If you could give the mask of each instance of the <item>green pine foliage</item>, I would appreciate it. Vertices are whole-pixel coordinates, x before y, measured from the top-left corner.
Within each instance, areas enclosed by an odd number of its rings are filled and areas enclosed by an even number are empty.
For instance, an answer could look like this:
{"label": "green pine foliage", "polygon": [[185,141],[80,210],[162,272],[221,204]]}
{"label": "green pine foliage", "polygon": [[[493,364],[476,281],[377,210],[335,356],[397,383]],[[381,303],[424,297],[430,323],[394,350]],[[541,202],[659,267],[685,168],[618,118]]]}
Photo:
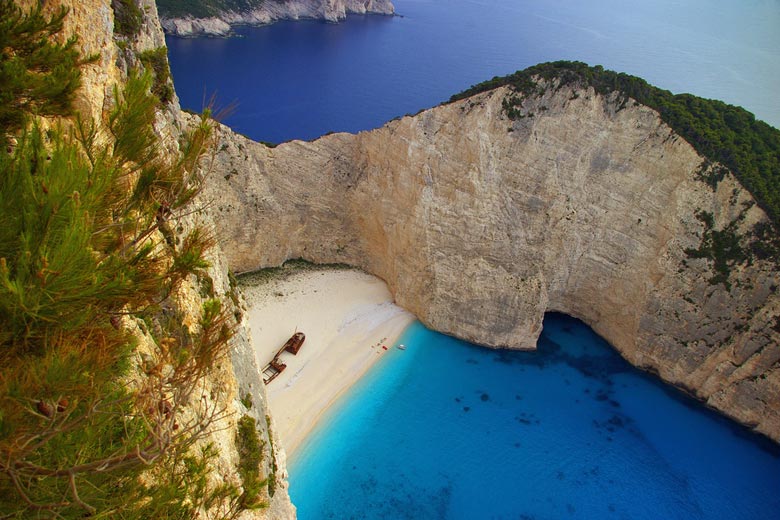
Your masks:
{"label": "green pine foliage", "polygon": [[21,129],[27,114],[43,116],[59,116],[68,114],[76,91],[80,84],[80,71],[78,67],[82,62],[75,47],[76,39],[72,38],[63,43],[53,43],[50,38],[61,31],[67,9],[63,7],[51,18],[44,17],[39,6],[34,7],[29,13],[25,13],[11,0],[0,0],[0,144],[4,149],[7,138]]}
{"label": "green pine foliage", "polygon": [[[453,101],[502,86],[508,85],[521,94],[539,93],[543,88],[535,78],[547,80],[548,88],[554,79],[558,88],[568,85],[592,87],[599,93],[605,95],[615,92],[622,94],[621,105],[625,106],[630,98],[656,110],[668,125],[691,144],[701,155],[712,161],[721,163],[729,168],[776,224],[780,221],[780,131],[759,120],[746,110],[715,100],[704,99],[688,94],[675,94],[655,87],[640,78],[604,69],[600,66],[591,67],[581,62],[559,61],[532,66],[508,76],[493,78],[452,97]],[[519,118],[523,96],[515,96],[505,103],[504,109],[510,118]]]}
{"label": "green pine foliage", "polygon": [[115,34],[131,39],[138,35],[142,27],[144,14],[136,0],[112,0],[112,8],[114,12],[114,30]]}
{"label": "green pine foliage", "polygon": [[[193,192],[178,161],[167,167],[155,154],[148,108],[156,103],[149,93],[150,77],[132,75],[110,120],[116,139],[112,146],[95,145],[94,130],[84,123],[71,130],[42,131],[35,124],[20,135],[13,153],[0,155],[0,212],[5,218],[0,237],[0,338],[2,345],[0,440],[0,471],[0,514],[19,518],[48,517],[53,511],[66,518],[105,511],[134,517],[134,507],[152,496],[158,509],[167,502],[172,511],[193,512],[185,487],[167,498],[157,495],[171,490],[164,481],[160,486],[143,486],[137,477],[152,460],[172,467],[172,474],[204,470],[205,460],[186,463],[187,449],[202,430],[177,428],[173,421],[177,407],[223,352],[233,331],[218,301],[206,302],[197,337],[183,327],[180,319],[162,323],[158,356],[174,372],[139,383],[136,392],[124,383],[135,339],[116,325],[123,314],[146,316],[160,324],[157,314],[171,308],[167,295],[186,277],[208,266],[203,257],[210,241],[197,229],[174,248],[153,238],[167,216],[184,206]],[[162,414],[159,404],[178,395]]]}
{"label": "green pine foliage", "polygon": [[[21,84],[33,75],[35,84],[51,85],[57,77],[73,79],[61,89],[31,89],[3,109],[8,149],[0,152],[0,383],[0,518],[194,518],[202,508],[211,508],[215,517],[233,517],[241,508],[239,488],[230,484],[214,485],[208,478],[216,453],[212,446],[202,445],[203,436],[224,413],[201,399],[203,377],[223,359],[236,323],[218,299],[205,300],[198,323],[188,328],[172,294],[186,279],[197,279],[209,265],[203,256],[213,240],[197,227],[181,238],[174,236],[172,225],[198,191],[197,163],[211,145],[207,114],[196,129],[181,142],[179,155],[163,156],[153,126],[158,100],[151,93],[152,75],[131,72],[124,87],[115,89],[115,106],[108,116],[106,132],[99,132],[94,122],[75,117],[70,121],[40,125],[36,115],[72,115],[69,103],[79,79],[79,60],[71,44],[53,45],[45,37],[57,34],[65,11],[47,20],[36,9],[26,14],[10,9],[12,23],[5,25],[2,81]],[[57,67],[38,67],[39,60],[24,60],[13,49],[27,48],[26,40],[35,41],[39,53],[67,56]],[[137,370],[137,336],[127,327],[139,323],[148,328],[153,345],[147,347],[142,371]],[[197,413],[182,414],[185,403]]]}
{"label": "green pine foliage", "polygon": [[262,477],[260,466],[263,458],[263,445],[259,437],[255,419],[247,414],[238,419],[236,441],[240,460],[238,469],[240,474],[244,491],[240,498],[242,505],[249,509],[258,509],[269,505],[264,500],[264,492],[266,488],[267,480]]}
{"label": "green pine foliage", "polygon": [[147,70],[151,70],[154,77],[152,89],[152,93],[156,95],[162,104],[166,104],[172,101],[174,92],[171,80],[170,70],[167,57],[167,50],[165,46],[155,49],[143,52],[138,56],[141,62]]}

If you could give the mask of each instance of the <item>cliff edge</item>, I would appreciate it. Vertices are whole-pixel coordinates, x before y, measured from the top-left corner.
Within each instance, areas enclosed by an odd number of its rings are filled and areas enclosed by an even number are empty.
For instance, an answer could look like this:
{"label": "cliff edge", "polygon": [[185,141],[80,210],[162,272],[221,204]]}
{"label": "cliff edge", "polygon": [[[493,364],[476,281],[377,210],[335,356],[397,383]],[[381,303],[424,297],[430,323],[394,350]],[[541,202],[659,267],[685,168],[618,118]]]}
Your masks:
{"label": "cliff edge", "polygon": [[[292,141],[271,149],[222,129],[221,150],[206,192],[228,262],[235,271],[254,270],[298,257],[318,262],[340,262],[356,265],[386,280],[398,302],[433,329],[488,346],[534,349],[545,311],[559,311],[579,318],[605,338],[630,362],[681,388],[729,416],[778,441],[780,437],[780,276],[775,262],[748,255],[739,260],[718,258],[712,243],[730,239],[748,250],[759,229],[772,223],[734,176],[708,161],[660,119],[659,113],[617,93],[602,95],[590,86],[539,79],[529,95],[503,86],[388,123],[384,127],[355,135],[334,133],[311,142]],[[712,168],[721,172],[713,183]]]}

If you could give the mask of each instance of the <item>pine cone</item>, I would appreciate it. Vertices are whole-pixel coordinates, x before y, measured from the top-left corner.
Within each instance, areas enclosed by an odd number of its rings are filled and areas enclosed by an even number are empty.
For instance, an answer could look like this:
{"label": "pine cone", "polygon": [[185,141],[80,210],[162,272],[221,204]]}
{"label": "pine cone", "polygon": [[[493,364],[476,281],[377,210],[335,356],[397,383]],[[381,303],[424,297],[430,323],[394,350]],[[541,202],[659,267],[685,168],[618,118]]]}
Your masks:
{"label": "pine cone", "polygon": [[54,413],[54,409],[52,405],[44,401],[40,400],[36,403],[36,407],[37,411],[48,418],[52,417]]}

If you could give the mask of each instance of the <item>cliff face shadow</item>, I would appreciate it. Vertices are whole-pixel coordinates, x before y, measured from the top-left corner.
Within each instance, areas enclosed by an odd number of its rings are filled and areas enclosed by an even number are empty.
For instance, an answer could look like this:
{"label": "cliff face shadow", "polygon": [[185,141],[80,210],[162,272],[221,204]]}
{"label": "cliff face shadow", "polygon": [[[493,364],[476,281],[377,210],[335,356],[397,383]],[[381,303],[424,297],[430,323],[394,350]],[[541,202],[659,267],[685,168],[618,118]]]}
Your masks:
{"label": "cliff face shadow", "polygon": [[[495,362],[513,365],[522,365],[543,368],[553,364],[564,364],[576,370],[586,377],[596,379],[607,385],[612,385],[611,376],[632,370],[632,366],[627,362],[604,340],[591,331],[586,325],[579,320],[559,313],[546,313],[544,323],[556,325],[553,330],[561,332],[571,338],[559,338],[549,332],[547,326],[539,338],[536,351],[514,351],[505,349],[497,350],[493,358]],[[564,349],[559,341],[574,338],[579,342],[585,343],[586,347],[578,350]]]}

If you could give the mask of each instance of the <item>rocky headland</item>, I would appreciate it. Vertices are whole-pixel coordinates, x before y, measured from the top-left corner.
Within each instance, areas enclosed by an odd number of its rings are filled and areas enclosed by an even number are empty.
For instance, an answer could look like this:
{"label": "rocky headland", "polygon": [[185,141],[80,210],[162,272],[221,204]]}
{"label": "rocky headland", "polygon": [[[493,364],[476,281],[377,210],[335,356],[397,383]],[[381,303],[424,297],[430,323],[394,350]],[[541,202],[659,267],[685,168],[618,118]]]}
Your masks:
{"label": "rocky headland", "polygon": [[545,311],[559,311],[582,319],[610,342],[626,359],[773,439],[780,440],[780,298],[777,293],[780,278],[775,262],[754,258],[730,262],[726,280],[718,277],[719,260],[700,253],[716,234],[730,233],[747,248],[755,229],[770,220],[730,172],[716,183],[708,182],[711,165],[665,123],[656,111],[617,94],[601,95],[589,86],[539,79],[534,93],[523,96],[504,86],[388,123],[379,129],[354,135],[338,133],[309,142],[293,141],[271,148],[222,129],[220,149],[205,192],[229,266],[236,271],[250,271],[300,257],[316,262],[340,262],[358,266],[386,280],[397,302],[433,329],[487,346],[534,349]]}
{"label": "rocky headland", "polygon": [[163,28],[167,33],[179,36],[225,36],[230,34],[232,25],[263,25],[282,20],[316,19],[332,22],[337,22],[345,19],[347,14],[375,14],[390,15],[394,14],[394,6],[390,0],[237,0],[230,2],[211,2],[203,0],[181,8],[175,2],[159,0],[158,4]]}

